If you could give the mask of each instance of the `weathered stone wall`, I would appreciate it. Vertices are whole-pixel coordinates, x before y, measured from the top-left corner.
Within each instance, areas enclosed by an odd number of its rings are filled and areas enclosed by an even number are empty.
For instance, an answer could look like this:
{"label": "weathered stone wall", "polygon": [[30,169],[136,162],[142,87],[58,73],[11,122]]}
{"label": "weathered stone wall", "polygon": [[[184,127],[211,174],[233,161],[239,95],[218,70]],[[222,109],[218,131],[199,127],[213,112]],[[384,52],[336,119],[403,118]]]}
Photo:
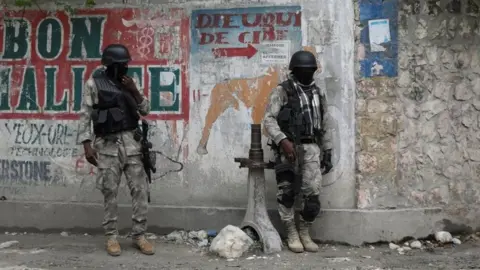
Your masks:
{"label": "weathered stone wall", "polygon": [[369,43],[369,36],[368,21],[390,17],[390,32],[395,34],[397,27],[397,1],[387,1],[387,5],[381,1],[358,1],[356,12],[356,37],[358,65],[356,78],[357,84],[357,95],[356,106],[357,114],[356,159],[357,181],[357,208],[387,208],[396,207],[399,203],[392,196],[397,188],[395,180],[397,175],[396,164],[396,145],[398,129],[398,117],[395,104],[396,104],[395,79],[395,72],[386,73],[380,72],[375,75],[371,71],[377,63],[385,63],[391,59],[396,65],[396,59],[388,54],[396,56],[395,49],[391,44],[396,45],[393,39],[385,52],[372,52]]}
{"label": "weathered stone wall", "polygon": [[[398,77],[358,78],[357,123],[357,162],[358,208],[415,207],[440,206],[454,223],[463,223],[475,229],[480,223],[480,140],[479,132],[480,90],[479,41],[480,37],[479,18],[479,6],[473,1],[398,1],[399,16]],[[359,43],[358,57],[362,60],[363,48]],[[364,27],[358,22],[358,30]]]}

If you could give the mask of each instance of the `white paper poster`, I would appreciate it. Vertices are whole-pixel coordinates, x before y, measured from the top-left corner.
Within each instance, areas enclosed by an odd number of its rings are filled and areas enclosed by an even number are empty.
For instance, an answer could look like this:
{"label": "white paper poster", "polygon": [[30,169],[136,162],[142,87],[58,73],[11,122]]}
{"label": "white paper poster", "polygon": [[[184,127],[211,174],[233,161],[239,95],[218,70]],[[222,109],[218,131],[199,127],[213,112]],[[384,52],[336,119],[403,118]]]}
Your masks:
{"label": "white paper poster", "polygon": [[389,19],[379,19],[375,20],[371,20],[368,22],[369,26],[369,35],[371,50],[373,52],[379,52],[384,51],[387,49],[381,44],[387,43],[391,41],[391,38],[389,24]]}
{"label": "white paper poster", "polygon": [[290,56],[290,41],[286,40],[287,41],[266,42],[261,44],[264,48],[263,53],[262,51],[261,58],[262,64],[288,64]]}

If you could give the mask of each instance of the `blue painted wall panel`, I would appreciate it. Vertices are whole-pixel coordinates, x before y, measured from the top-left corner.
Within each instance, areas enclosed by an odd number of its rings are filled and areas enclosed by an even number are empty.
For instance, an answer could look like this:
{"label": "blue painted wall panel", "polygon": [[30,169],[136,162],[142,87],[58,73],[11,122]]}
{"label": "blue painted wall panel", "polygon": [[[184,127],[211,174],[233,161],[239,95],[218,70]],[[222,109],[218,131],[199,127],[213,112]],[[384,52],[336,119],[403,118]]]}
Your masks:
{"label": "blue painted wall panel", "polygon": [[[398,0],[359,0],[360,16],[360,21],[363,27],[363,29],[360,34],[360,42],[365,46],[365,58],[360,61],[361,73],[362,77],[370,77],[379,76],[396,77],[398,74]],[[368,22],[376,19],[389,19],[389,22],[391,41],[384,44],[386,51],[382,52],[372,52],[370,46]]]}

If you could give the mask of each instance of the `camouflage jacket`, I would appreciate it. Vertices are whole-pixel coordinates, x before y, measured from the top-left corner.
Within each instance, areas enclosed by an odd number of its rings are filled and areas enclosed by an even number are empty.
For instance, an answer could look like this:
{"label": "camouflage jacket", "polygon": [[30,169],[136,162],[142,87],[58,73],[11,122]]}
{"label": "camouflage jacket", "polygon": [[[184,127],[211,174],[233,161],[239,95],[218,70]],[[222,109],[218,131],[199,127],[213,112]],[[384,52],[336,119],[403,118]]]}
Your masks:
{"label": "camouflage jacket", "polygon": [[[277,87],[273,89],[269,96],[268,102],[264,116],[263,123],[264,128],[268,136],[272,139],[275,144],[279,145],[280,141],[288,137],[281,131],[277,121],[277,117],[282,107],[287,104],[288,100],[287,92],[282,86],[278,85]],[[324,117],[322,125],[322,134],[323,132],[322,140],[318,143],[320,148],[324,150],[333,149],[332,134],[332,118],[328,115],[327,106],[323,106],[322,110]],[[326,96],[324,91],[320,91],[319,96],[320,94],[321,104],[327,104],[326,100]]]}
{"label": "camouflage jacket", "polygon": [[[93,142],[93,147],[99,154],[117,156],[119,152],[119,147],[123,147],[128,156],[141,154],[141,144],[134,139],[134,131],[124,131],[114,135],[118,138],[117,143],[103,138],[97,138],[92,132],[93,123],[91,118],[91,114],[93,109],[92,106],[98,102],[98,93],[96,85],[93,79],[89,78],[85,84],[84,88],[80,113],[80,118],[77,130],[78,133],[77,138],[77,143],[82,143],[89,140]],[[135,82],[143,100],[138,106],[138,113],[143,116],[148,115],[150,111],[150,103],[143,93],[143,87],[142,89],[136,81]]]}

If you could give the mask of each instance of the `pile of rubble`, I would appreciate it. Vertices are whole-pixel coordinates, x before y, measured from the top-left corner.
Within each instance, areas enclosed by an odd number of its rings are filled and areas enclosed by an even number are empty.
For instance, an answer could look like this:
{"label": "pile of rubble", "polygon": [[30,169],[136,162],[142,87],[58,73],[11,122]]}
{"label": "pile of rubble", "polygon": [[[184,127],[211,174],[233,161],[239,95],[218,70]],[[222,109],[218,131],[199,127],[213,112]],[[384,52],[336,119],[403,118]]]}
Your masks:
{"label": "pile of rubble", "polygon": [[248,236],[253,233],[247,230],[245,232],[236,226],[228,225],[217,234],[217,232],[213,230],[207,231],[203,230],[186,232],[188,231],[175,231],[165,236],[161,237],[163,239],[170,242],[174,242],[178,244],[184,244],[191,245],[198,248],[209,248],[209,251],[217,254],[221,257],[229,259],[238,258],[242,256],[245,252],[258,245],[254,245],[256,240],[254,236]]}
{"label": "pile of rubble", "polygon": [[[453,237],[450,232],[444,231],[439,231],[434,234],[432,238],[422,240],[418,240],[414,239],[414,240],[405,241],[403,244],[399,243],[398,244],[394,243],[389,243],[389,248],[392,250],[396,250],[399,254],[403,254],[414,249],[430,250],[437,247],[441,246],[450,245],[461,245],[462,241],[460,240],[461,236]],[[464,241],[475,240],[477,241],[480,240],[480,237],[474,234],[464,237]]]}
{"label": "pile of rubble", "polygon": [[195,231],[188,231],[190,232],[185,231],[177,230],[165,236],[162,236],[161,239],[171,242],[174,242],[178,244],[185,244],[190,245],[201,248],[208,247],[212,238],[216,236],[216,231],[207,231],[203,230]]}

